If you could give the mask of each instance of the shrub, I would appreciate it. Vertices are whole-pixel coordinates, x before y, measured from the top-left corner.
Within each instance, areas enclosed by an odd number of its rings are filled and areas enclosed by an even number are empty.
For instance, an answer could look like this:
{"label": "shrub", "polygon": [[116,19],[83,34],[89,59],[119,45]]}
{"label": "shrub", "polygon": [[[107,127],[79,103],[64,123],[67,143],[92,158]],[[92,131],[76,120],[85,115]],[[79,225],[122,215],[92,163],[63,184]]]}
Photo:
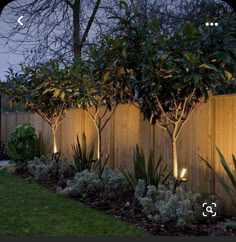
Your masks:
{"label": "shrub", "polygon": [[226,219],[225,224],[224,222],[224,227],[228,229],[231,229],[236,231],[236,218],[232,219]]}
{"label": "shrub", "polygon": [[27,167],[30,174],[35,180],[44,179],[42,180],[47,180],[53,177],[53,179],[56,175],[57,171],[57,165],[55,160],[52,160],[50,155],[45,155],[47,156],[41,156],[40,158],[36,157],[32,160],[27,163]]}
{"label": "shrub", "polygon": [[116,193],[125,192],[129,190],[130,190],[130,186],[126,179],[121,172],[117,171],[118,170],[114,171],[112,169],[107,166],[105,166],[105,167],[102,174],[102,182],[103,180],[105,190],[109,191],[108,192],[112,191]]}
{"label": "shrub", "polygon": [[35,153],[36,149],[35,149],[37,137],[34,127],[33,127],[29,124],[23,124],[25,125],[20,125],[16,127],[15,128],[11,133],[10,137],[8,141],[8,147],[12,161],[18,165],[20,167],[22,167],[26,165],[27,161],[28,161],[34,158]]}
{"label": "shrub", "polygon": [[8,160],[9,158],[7,154],[5,144],[2,143],[0,139],[0,160]]}
{"label": "shrub", "polygon": [[[218,206],[220,207],[220,203],[217,199],[219,198],[210,196],[209,198],[204,200],[201,194],[197,193],[185,192],[180,185],[176,190],[176,193],[173,194],[173,183],[169,187],[161,185],[157,188],[156,186],[150,185],[146,187],[144,180],[139,180],[135,190],[135,196],[139,203],[143,209],[143,213],[150,219],[160,223],[169,222],[173,222],[180,226],[181,226],[197,222],[200,220],[205,220],[206,218],[202,216],[203,209],[201,204],[204,202],[216,201]],[[217,212],[220,212],[219,208]]]}
{"label": "shrub", "polygon": [[140,179],[144,180],[146,185],[153,185],[157,186],[160,184],[164,184],[171,174],[171,172],[167,172],[167,165],[162,165],[163,161],[161,157],[159,158],[158,162],[155,163],[153,155],[153,151],[150,151],[148,161],[146,162],[143,149],[140,149],[138,145],[137,144],[134,150],[133,156],[133,160],[134,170],[132,170],[129,166],[125,167],[121,166],[120,170],[126,178],[130,185],[135,189],[139,179]]}
{"label": "shrub", "polygon": [[42,155],[40,158],[36,157],[32,160],[27,162],[27,168],[30,174],[35,180],[39,180],[39,179],[43,180],[47,180],[61,178],[65,178],[72,177],[74,174],[72,166],[72,162],[65,159],[60,159],[57,163],[55,159],[52,159],[52,155],[50,154],[46,154],[48,155]]}
{"label": "shrub", "polygon": [[67,187],[59,193],[61,193],[67,195],[73,196],[77,197],[75,196],[91,195],[102,190],[103,188],[103,184],[101,180],[99,179],[98,175],[91,171],[88,171],[87,169],[79,173],[76,173],[73,179],[68,181],[67,183]]}
{"label": "shrub", "polygon": [[73,161],[68,160],[65,158],[58,160],[57,169],[58,169],[57,172],[59,177],[69,178],[74,177],[75,173],[76,173],[74,169],[73,162]]}

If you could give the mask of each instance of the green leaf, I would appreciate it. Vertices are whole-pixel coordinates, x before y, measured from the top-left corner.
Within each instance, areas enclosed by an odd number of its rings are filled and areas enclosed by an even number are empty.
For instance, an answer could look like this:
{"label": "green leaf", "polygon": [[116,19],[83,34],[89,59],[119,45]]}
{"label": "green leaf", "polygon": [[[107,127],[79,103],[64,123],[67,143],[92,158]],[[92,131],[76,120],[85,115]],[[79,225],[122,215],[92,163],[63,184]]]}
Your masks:
{"label": "green leaf", "polygon": [[213,53],[211,57],[214,58],[215,58],[228,63],[229,61],[229,64],[232,60],[229,54],[225,52],[216,52],[214,53]]}
{"label": "green leaf", "polygon": [[191,81],[193,77],[191,73],[190,75],[185,76],[184,81],[184,83]]}
{"label": "green leaf", "polygon": [[142,74],[142,80],[145,82],[149,80],[151,75],[151,73],[150,69],[146,68],[145,68]]}
{"label": "green leaf", "polygon": [[227,185],[222,177],[217,174],[216,175],[216,176],[218,180],[222,186],[229,197],[236,208],[236,200],[233,190]]}
{"label": "green leaf", "polygon": [[199,59],[197,55],[195,55],[191,52],[188,52],[184,54],[185,58],[193,65],[194,65],[198,62],[198,58]]}
{"label": "green leaf", "polygon": [[157,18],[154,18],[151,22],[151,26],[154,30],[158,31],[160,28],[160,24]]}
{"label": "green leaf", "polygon": [[192,37],[193,35],[193,33],[195,29],[192,23],[190,22],[188,22],[184,24],[183,27],[184,34],[188,36],[186,37]]}
{"label": "green leaf", "polygon": [[193,80],[195,85],[199,82],[200,78],[200,75],[196,73],[194,73],[193,76]]}
{"label": "green leaf", "polygon": [[[222,186],[229,197],[236,208],[236,192],[235,194],[236,188],[236,179],[234,175],[231,171],[229,166],[226,161],[223,155],[220,150],[216,147],[218,154],[220,158],[220,161],[225,171],[233,186],[233,189],[227,184],[226,183],[222,177],[216,173],[212,167],[207,160],[200,156],[201,160],[203,160],[207,166],[208,167],[214,172],[217,178],[217,179]],[[233,158],[234,168],[236,171],[236,160],[233,154]]]}
{"label": "green leaf", "polygon": [[234,155],[232,155],[234,165],[234,169],[236,173],[236,159]]}
{"label": "green leaf", "polygon": [[221,163],[224,168],[224,169],[226,172],[231,182],[235,188],[236,190],[236,179],[234,175],[231,171],[223,155],[219,149],[217,148],[216,147],[218,154],[219,154]]}

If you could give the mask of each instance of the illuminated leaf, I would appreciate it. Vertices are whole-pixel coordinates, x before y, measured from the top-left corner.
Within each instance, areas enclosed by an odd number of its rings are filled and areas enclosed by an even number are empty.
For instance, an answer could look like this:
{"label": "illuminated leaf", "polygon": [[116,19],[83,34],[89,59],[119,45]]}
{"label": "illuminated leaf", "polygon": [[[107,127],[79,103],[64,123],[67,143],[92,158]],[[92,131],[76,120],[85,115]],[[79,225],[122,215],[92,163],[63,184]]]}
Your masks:
{"label": "illuminated leaf", "polygon": [[161,56],[161,61],[165,61],[168,57],[168,56],[169,55],[165,54]]}
{"label": "illuminated leaf", "polygon": [[49,92],[55,91],[54,90],[54,88],[49,88],[45,90],[44,90],[42,94],[44,95],[45,94]]}
{"label": "illuminated leaf", "polygon": [[55,88],[53,97],[58,97],[60,94],[60,89],[56,89]]}
{"label": "illuminated leaf", "polygon": [[119,76],[125,73],[124,67],[122,67],[118,70],[118,74]]}
{"label": "illuminated leaf", "polygon": [[127,57],[127,53],[126,49],[123,49],[122,52],[123,57],[126,58]]}
{"label": "illuminated leaf", "polygon": [[205,64],[201,64],[199,67],[199,68],[210,69],[212,69],[208,66],[210,65]]}
{"label": "illuminated leaf", "polygon": [[109,79],[110,75],[110,73],[111,72],[107,71],[104,76],[103,79],[105,82]]}
{"label": "illuminated leaf", "polygon": [[49,83],[50,82],[43,82],[38,86],[37,86],[36,90],[38,90],[42,88],[47,86]]}
{"label": "illuminated leaf", "polygon": [[216,67],[214,65],[210,64],[202,64],[198,67],[200,68],[209,69],[216,71],[217,71]]}
{"label": "illuminated leaf", "polygon": [[227,81],[231,80],[233,76],[231,73],[225,70],[224,72],[225,76],[227,79]]}
{"label": "illuminated leaf", "polygon": [[62,92],[60,96],[60,97],[64,102],[65,96],[65,92]]}

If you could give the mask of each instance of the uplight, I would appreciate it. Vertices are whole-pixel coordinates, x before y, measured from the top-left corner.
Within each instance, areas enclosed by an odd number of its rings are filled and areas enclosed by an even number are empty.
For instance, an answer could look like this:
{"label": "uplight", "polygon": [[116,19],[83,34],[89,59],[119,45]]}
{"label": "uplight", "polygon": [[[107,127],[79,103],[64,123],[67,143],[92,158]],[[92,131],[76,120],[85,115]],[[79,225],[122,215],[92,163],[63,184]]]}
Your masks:
{"label": "uplight", "polygon": [[180,175],[180,180],[186,180],[185,176],[187,171],[187,169],[185,168],[183,168]]}

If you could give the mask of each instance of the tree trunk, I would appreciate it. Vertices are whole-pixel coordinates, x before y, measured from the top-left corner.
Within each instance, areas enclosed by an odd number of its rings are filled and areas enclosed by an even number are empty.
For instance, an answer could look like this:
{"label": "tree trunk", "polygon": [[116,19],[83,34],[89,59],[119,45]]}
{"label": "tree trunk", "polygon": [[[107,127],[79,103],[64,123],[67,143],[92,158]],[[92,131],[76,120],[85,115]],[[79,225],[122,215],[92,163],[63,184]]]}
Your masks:
{"label": "tree trunk", "polygon": [[56,131],[55,127],[52,127],[53,142],[53,153],[56,153],[58,151],[57,148],[56,135]]}
{"label": "tree trunk", "polygon": [[102,173],[101,154],[101,145],[102,147],[101,140],[102,139],[101,136],[102,133],[101,128],[101,120],[99,117],[97,122],[95,119],[96,124],[97,134],[97,152],[98,166],[99,176],[100,178],[102,174],[100,173]]}
{"label": "tree trunk", "polygon": [[178,122],[174,124],[173,131],[169,133],[171,139],[172,145],[172,156],[173,170],[173,174],[176,179],[178,178],[178,165],[177,148],[177,136],[176,138],[178,127]]}
{"label": "tree trunk", "polygon": [[172,145],[172,154],[173,170],[173,174],[175,178],[178,178],[178,166],[177,151],[177,142],[176,138],[172,137],[171,139]]}
{"label": "tree trunk", "polygon": [[97,156],[99,167],[99,176],[103,175],[101,174],[102,172],[102,166],[101,162],[102,164],[101,155],[101,131],[99,127],[97,141],[98,142],[97,145],[98,145],[97,150]]}
{"label": "tree trunk", "polygon": [[79,61],[81,56],[81,45],[80,20],[81,5],[80,0],[75,0],[73,6],[73,46],[74,62]]}

